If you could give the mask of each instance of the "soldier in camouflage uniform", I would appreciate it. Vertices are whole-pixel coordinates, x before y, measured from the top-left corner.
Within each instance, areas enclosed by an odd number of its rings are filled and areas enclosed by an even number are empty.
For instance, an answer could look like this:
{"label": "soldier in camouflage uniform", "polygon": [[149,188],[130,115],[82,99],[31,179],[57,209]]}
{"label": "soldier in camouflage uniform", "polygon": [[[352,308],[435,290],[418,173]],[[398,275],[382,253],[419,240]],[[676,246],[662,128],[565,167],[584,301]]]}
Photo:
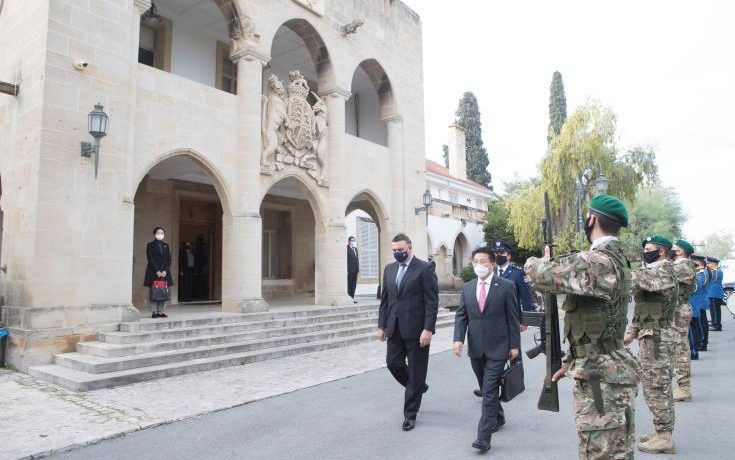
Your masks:
{"label": "soldier in camouflage uniform", "polygon": [[694,251],[693,245],[682,239],[674,241],[671,253],[673,264],[679,287],[678,307],[676,309],[674,319],[674,326],[677,332],[676,349],[673,366],[678,386],[672,391],[675,401],[691,401],[691,355],[688,335],[692,316],[692,309],[689,303],[689,298],[696,286],[696,265],[689,257]]}
{"label": "soldier in camouflage uniform", "polygon": [[524,268],[531,285],[538,291],[567,294],[562,308],[565,312],[564,323],[564,336],[571,346],[562,367],[551,379],[556,381],[566,375],[574,379],[573,392],[576,424],[579,437],[579,459],[634,459],[635,429],[634,405],[640,376],[640,368],[635,358],[624,346],[623,341],[626,324],[631,281],[630,267],[621,243],[617,238],[620,228],[628,225],[628,216],[624,204],[617,198],[602,194],[591,201],[585,224],[586,237],[592,244],[592,249],[550,259],[548,247],[543,258],[529,258]]}
{"label": "soldier in camouflage uniform", "polygon": [[673,326],[674,313],[678,305],[678,283],[672,262],[667,259],[672,243],[662,235],[653,235],[644,241],[642,256],[643,266],[633,272],[633,292],[635,303],[631,328],[625,338],[626,345],[637,339],[639,346],[638,358],[642,368],[641,381],[645,400],[653,416],[655,433],[642,437],[638,447],[641,451],[651,453],[675,453],[675,446],[672,436],[675,419],[674,402],[672,392],[673,364],[677,334]]}

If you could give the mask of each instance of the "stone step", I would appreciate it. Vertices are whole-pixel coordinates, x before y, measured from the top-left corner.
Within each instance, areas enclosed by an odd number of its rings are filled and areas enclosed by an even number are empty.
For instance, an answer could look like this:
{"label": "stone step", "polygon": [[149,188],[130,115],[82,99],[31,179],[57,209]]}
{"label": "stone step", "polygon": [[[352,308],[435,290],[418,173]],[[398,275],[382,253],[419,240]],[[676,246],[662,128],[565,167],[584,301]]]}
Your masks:
{"label": "stone step", "polygon": [[117,331],[98,333],[98,341],[117,344],[127,344],[151,341],[161,341],[197,337],[265,329],[280,328],[296,325],[303,325],[352,319],[377,318],[378,312],[361,311],[359,312],[287,318],[253,321],[242,321],[196,326],[186,326],[175,328],[134,332]]}
{"label": "stone step", "polygon": [[204,315],[200,318],[178,319],[162,319],[144,318],[136,322],[120,323],[120,332],[135,332],[152,331],[212,325],[222,325],[232,323],[265,321],[302,318],[331,315],[345,315],[359,313],[378,313],[379,304],[360,304],[351,306],[333,307],[317,307],[279,308],[267,312],[247,313],[236,314],[232,313],[223,313],[216,315]]}
{"label": "stone step", "polygon": [[269,327],[262,329],[249,330],[226,333],[180,338],[171,340],[146,341],[121,344],[96,341],[78,343],[76,349],[78,353],[109,358],[182,349],[242,342],[249,340],[288,336],[306,333],[369,325],[375,327],[377,320],[373,315],[365,318],[357,318],[328,322],[315,322],[308,324],[285,327]]}
{"label": "stone step", "polygon": [[[251,351],[247,352],[221,356],[200,358],[184,362],[179,362],[126,370],[101,374],[93,374],[69,368],[56,364],[29,368],[29,374],[33,376],[56,384],[74,391],[88,391],[186,374],[228,367],[277,358],[363,343],[375,339],[375,332],[371,332],[358,335],[285,346]],[[452,320],[437,322],[437,329],[449,327],[454,324]]]}
{"label": "stone step", "polygon": [[[75,352],[55,355],[54,363],[88,373],[97,374],[185,361],[210,357],[247,352],[258,349],[273,348],[338,338],[361,335],[375,331],[375,324],[350,327],[267,338],[255,338],[238,342],[219,345],[210,345],[179,350],[163,351],[136,355],[107,358]],[[441,319],[441,324],[448,323],[449,319]]]}

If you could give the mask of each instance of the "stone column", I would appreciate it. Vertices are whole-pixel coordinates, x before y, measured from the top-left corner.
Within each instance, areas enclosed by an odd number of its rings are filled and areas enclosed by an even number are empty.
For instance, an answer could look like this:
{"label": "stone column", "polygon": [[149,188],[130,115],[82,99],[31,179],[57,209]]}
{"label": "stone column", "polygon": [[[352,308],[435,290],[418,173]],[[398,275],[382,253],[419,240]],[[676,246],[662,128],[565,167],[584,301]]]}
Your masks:
{"label": "stone column", "polygon": [[403,118],[399,114],[382,119],[387,123],[387,142],[391,157],[391,196],[390,209],[393,232],[395,233],[408,231],[407,226],[408,217],[406,214],[406,172],[404,145]]}
{"label": "stone column", "polygon": [[261,105],[262,85],[262,69],[270,58],[248,44],[240,44],[231,55],[231,59],[236,62],[238,71],[237,88],[239,129],[238,134],[239,151],[236,159],[237,178],[230,215],[223,219],[223,239],[222,310],[230,312],[259,311],[268,310],[268,304],[262,299],[262,269],[261,262],[262,240],[262,223],[259,210],[260,202]]}
{"label": "stone column", "polygon": [[348,304],[353,301],[347,294],[346,227],[345,223],[346,199],[345,187],[346,163],[345,138],[345,103],[349,96],[349,92],[340,88],[335,88],[320,94],[327,106],[328,124],[328,153],[329,177],[328,188],[323,195],[327,197],[324,216],[316,221],[316,256],[315,265],[316,289],[315,295],[317,305],[335,305]]}

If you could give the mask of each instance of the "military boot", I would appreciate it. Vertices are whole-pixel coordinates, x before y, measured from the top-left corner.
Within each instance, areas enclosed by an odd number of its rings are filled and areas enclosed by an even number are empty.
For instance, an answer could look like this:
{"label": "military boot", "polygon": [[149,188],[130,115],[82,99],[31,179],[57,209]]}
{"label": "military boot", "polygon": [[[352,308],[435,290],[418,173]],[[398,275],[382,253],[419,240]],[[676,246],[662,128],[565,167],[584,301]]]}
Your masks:
{"label": "military boot", "polygon": [[679,386],[673,390],[673,397],[675,401],[691,401],[692,397],[691,392],[691,388]]}
{"label": "military boot", "polygon": [[656,432],[641,436],[639,440],[641,444],[649,441],[654,438],[657,434]]}
{"label": "military boot", "polygon": [[672,436],[672,432],[658,432],[656,435],[644,442],[641,442],[638,446],[638,450],[648,453],[663,453],[672,454],[676,453],[675,445]]}

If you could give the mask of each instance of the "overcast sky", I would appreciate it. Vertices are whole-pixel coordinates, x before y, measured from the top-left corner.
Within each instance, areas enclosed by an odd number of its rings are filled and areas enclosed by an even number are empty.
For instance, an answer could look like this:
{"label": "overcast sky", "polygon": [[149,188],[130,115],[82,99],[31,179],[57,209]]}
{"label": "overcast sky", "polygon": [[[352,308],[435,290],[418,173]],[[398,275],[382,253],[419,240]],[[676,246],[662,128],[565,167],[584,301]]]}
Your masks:
{"label": "overcast sky", "polygon": [[684,228],[685,236],[696,241],[714,231],[735,232],[735,201],[732,197],[735,169],[735,9],[728,1],[545,1],[454,0],[448,3],[432,0],[403,0],[423,18],[426,156],[441,162],[441,147],[446,141],[446,126],[451,122],[462,92],[473,91],[477,97],[482,115],[483,135],[495,188],[502,192],[502,183],[517,175],[523,178],[537,174],[537,166],[545,152],[548,117],[549,87],[554,70],[562,72],[567,99],[568,116],[590,96],[611,107],[618,116],[619,148],[640,144],[654,147],[663,183],[677,189],[688,218]]}

